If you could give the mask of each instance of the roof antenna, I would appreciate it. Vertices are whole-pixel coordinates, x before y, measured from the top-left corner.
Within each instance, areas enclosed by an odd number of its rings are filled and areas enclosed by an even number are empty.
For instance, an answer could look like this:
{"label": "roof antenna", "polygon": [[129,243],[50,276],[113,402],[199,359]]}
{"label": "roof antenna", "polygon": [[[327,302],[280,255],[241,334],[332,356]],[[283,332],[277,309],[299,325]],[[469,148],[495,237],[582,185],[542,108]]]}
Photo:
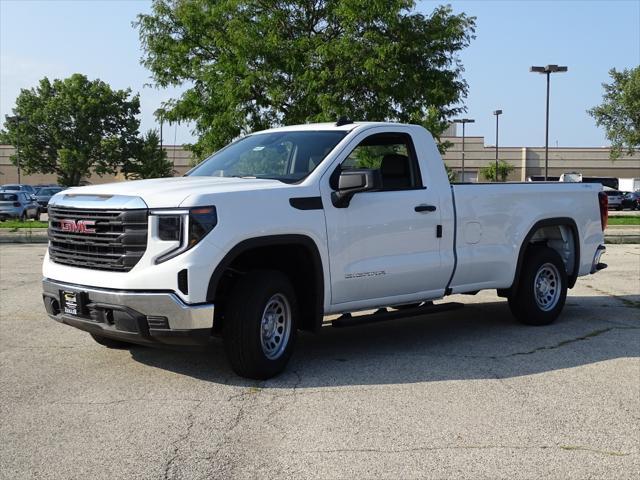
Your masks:
{"label": "roof antenna", "polygon": [[349,118],[345,116],[340,116],[335,125],[339,127],[340,126],[341,126],[353,123],[353,121],[349,119]]}

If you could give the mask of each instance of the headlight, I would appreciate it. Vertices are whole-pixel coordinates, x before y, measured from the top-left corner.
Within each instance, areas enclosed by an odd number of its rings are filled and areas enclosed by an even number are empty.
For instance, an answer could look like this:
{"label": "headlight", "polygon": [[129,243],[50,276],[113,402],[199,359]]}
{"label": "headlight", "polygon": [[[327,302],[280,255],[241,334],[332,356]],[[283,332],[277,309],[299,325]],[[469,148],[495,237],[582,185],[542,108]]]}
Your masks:
{"label": "headlight", "polygon": [[175,244],[155,259],[156,264],[166,261],[190,249],[203,239],[217,225],[217,213],[214,205],[205,207],[195,207],[190,209],[160,210],[151,211],[152,220],[151,225],[153,230],[152,235],[162,242],[169,242]]}

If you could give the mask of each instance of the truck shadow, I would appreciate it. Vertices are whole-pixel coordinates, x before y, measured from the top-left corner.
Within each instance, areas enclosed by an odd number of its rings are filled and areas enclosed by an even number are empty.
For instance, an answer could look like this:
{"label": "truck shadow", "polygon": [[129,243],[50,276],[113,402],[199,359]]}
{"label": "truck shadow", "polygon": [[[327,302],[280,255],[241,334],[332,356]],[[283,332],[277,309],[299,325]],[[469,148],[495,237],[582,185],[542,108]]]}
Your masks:
{"label": "truck shadow", "polygon": [[469,304],[462,310],[341,329],[326,327],[319,335],[299,334],[295,351],[286,371],[276,378],[263,382],[242,379],[231,371],[225,358],[221,340],[216,340],[205,352],[182,352],[143,348],[131,349],[132,358],[144,364],[211,382],[266,388],[304,388],[412,383],[455,380],[509,378],[571,368],[617,358],[640,357],[640,295],[613,297],[605,296],[569,297],[563,314],[555,324],[544,327],[523,326],[512,318],[505,301]]}

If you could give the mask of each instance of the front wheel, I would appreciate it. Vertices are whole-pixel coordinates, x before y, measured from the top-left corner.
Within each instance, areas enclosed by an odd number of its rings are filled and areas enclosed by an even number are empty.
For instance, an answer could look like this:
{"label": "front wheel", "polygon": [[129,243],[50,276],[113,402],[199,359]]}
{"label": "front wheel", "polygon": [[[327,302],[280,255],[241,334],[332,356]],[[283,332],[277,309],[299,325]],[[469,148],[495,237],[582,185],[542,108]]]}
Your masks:
{"label": "front wheel", "polygon": [[545,247],[532,246],[529,250],[519,279],[517,291],[508,298],[509,306],[514,316],[523,323],[531,325],[546,325],[552,323],[559,315],[564,307],[567,291],[567,276],[563,260],[555,250]]}
{"label": "front wheel", "polygon": [[232,292],[225,310],[223,337],[226,354],[234,371],[240,376],[261,380],[270,378],[283,371],[292,353],[296,333],[297,311],[297,303],[294,289],[288,277],[279,271],[265,270],[257,270],[248,273],[239,280]]}

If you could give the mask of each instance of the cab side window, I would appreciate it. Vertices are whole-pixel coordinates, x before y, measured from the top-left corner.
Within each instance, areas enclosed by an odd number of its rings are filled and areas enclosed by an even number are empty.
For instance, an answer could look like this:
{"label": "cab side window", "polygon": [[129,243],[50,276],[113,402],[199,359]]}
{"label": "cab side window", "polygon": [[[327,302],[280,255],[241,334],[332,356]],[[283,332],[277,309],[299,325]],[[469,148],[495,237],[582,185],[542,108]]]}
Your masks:
{"label": "cab side window", "polygon": [[422,183],[415,151],[410,135],[399,133],[384,133],[373,135],[367,138],[357,146],[341,164],[341,171],[356,169],[370,169],[379,170],[382,180],[383,190],[399,190],[421,188]]}

